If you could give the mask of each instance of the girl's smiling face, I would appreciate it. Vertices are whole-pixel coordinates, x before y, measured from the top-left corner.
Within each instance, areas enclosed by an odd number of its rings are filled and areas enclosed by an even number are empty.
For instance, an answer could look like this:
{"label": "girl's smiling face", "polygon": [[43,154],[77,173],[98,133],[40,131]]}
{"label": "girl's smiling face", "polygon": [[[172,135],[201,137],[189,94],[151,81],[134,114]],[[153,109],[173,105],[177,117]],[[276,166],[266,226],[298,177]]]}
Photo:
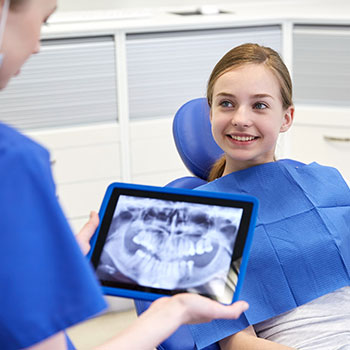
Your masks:
{"label": "girl's smiling face", "polygon": [[211,111],[212,132],[216,143],[224,150],[226,157],[226,165],[223,175],[257,165],[274,161],[274,154],[279,133],[287,131],[292,124],[294,111],[293,107],[283,108],[279,81],[270,69],[266,68],[263,64],[247,64],[228,71],[221,75],[214,84]]}

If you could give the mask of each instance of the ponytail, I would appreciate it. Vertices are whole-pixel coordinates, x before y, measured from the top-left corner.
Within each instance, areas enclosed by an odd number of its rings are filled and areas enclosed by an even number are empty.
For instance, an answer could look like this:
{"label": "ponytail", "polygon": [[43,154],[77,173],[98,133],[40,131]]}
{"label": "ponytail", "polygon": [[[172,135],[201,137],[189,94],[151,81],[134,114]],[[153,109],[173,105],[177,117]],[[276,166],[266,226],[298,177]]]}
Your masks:
{"label": "ponytail", "polygon": [[225,167],[226,163],[226,159],[224,154],[223,156],[216,161],[213,166],[209,174],[208,179],[209,182],[213,181],[218,178],[220,178],[223,174]]}

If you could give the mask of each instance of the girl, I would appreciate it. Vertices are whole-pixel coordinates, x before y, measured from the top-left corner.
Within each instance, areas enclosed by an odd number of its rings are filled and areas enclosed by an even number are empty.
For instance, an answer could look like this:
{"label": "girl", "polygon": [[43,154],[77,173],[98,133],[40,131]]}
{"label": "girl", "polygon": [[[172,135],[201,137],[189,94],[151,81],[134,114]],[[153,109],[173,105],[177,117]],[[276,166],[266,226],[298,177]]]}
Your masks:
{"label": "girl", "polygon": [[277,53],[271,49],[254,44],[245,44],[231,50],[217,63],[209,79],[207,91],[213,137],[224,152],[224,156],[214,165],[210,175],[210,183],[198,188],[202,190],[246,193],[256,196],[260,201],[259,213],[245,281],[242,292],[242,298],[248,301],[252,307],[239,322],[225,322],[191,327],[198,346],[202,347],[221,339],[220,345],[222,349],[286,349],[293,348],[313,350],[343,349],[350,344],[350,333],[348,325],[350,320],[350,190],[336,169],[321,166],[315,163],[308,165],[290,160],[275,161],[275,151],[278,136],[292,126],[294,110],[292,99],[292,85],[288,70]]}
{"label": "girl", "polygon": [[[102,311],[106,305],[92,271],[81,253],[57,200],[51,172],[48,152],[42,147],[10,127],[0,123],[0,279],[1,283],[0,294],[1,305],[0,320],[0,348],[6,350],[18,349],[57,350],[68,348],[63,330]],[[159,299],[129,328],[97,349],[151,349],[172,333],[181,323],[205,322],[215,318],[236,318],[248,305],[243,302],[227,307],[200,296],[181,294],[171,298]],[[18,74],[21,66],[31,54],[39,51],[40,27],[56,9],[56,0],[0,0],[0,89],[4,89],[12,76]],[[95,212],[79,235],[82,247],[86,253],[89,248],[88,243],[98,224],[98,217]]]}

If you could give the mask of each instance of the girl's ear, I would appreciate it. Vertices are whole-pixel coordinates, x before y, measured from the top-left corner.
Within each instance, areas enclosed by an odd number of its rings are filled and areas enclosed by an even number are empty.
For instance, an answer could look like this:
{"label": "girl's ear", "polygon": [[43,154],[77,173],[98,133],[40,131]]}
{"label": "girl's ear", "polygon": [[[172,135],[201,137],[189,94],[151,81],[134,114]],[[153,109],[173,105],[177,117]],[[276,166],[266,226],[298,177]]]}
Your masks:
{"label": "girl's ear", "polygon": [[291,126],[293,122],[294,114],[294,106],[291,106],[287,108],[284,113],[285,113],[283,119],[283,124],[281,125],[280,132],[282,133],[287,131]]}

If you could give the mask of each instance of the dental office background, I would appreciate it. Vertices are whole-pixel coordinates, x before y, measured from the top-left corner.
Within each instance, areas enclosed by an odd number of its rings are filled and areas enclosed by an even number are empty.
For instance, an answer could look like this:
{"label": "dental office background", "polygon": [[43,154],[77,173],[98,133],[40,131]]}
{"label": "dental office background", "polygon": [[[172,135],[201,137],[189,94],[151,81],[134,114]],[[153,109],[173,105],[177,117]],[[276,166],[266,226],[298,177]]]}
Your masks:
{"label": "dental office background", "polygon": [[[86,221],[90,210],[98,210],[107,185],[115,181],[120,181],[163,186],[177,177],[189,175],[176,150],[172,136],[172,119],[177,109],[191,98],[204,97],[207,79],[216,62],[231,48],[245,42],[256,42],[276,49],[283,57],[293,76],[296,109],[294,126],[280,141],[277,156],[297,159],[306,162],[316,161],[337,167],[346,178],[350,179],[350,165],[348,161],[350,148],[350,6],[347,0],[322,1],[310,0],[244,0],[215,2],[211,0],[152,0],[146,2],[142,0],[59,0],[59,10],[42,32],[42,51],[28,60],[21,73],[0,96],[0,120],[13,125],[49,148],[59,198],[74,230],[78,230]],[[200,14],[199,9],[206,10],[215,14]]]}

